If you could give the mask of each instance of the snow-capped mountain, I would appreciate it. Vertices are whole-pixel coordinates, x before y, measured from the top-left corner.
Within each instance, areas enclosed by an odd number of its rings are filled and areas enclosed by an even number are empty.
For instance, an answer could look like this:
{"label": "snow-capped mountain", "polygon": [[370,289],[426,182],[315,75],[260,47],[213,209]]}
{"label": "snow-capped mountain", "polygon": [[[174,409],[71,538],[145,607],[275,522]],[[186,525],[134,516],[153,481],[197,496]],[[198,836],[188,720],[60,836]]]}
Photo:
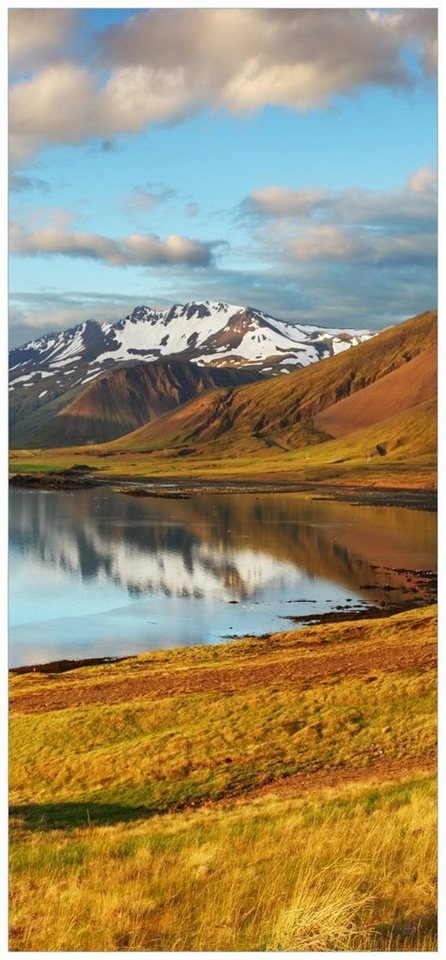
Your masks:
{"label": "snow-capped mountain", "polygon": [[253,308],[218,302],[185,303],[162,311],[139,305],[131,314],[114,324],[89,320],[69,330],[45,335],[10,351],[10,388],[29,388],[41,380],[42,391],[48,392],[47,379],[63,387],[83,385],[94,379],[111,366],[137,360],[153,360],[170,355],[206,366],[248,366],[266,373],[285,372],[340,352],[370,337],[371,333],[365,330],[327,329],[312,325],[292,324],[281,321]]}
{"label": "snow-capped mountain", "polygon": [[[144,377],[140,365],[166,363],[183,364],[183,370],[155,369],[151,378],[173,379],[179,404],[190,380],[201,380],[195,365],[202,368],[205,379],[218,385],[234,385],[254,379],[286,373],[342,351],[373,335],[365,330],[328,329],[315,326],[286,323],[253,308],[218,302],[205,301],[185,304],[162,310],[139,306],[129,315],[114,324],[89,320],[69,330],[47,334],[12,350],[10,354],[9,404],[10,410],[10,443],[16,446],[42,446],[86,442],[85,437],[97,441],[110,439],[141,424],[141,419],[127,423],[122,407],[134,406],[139,417],[143,412],[134,381]],[[112,376],[119,368],[127,370],[126,383],[121,385],[122,400]],[[97,384],[99,393],[95,400],[83,394]],[[103,419],[114,422],[97,429],[98,408]],[[204,382],[197,387],[199,393],[205,387]],[[79,397],[81,409],[75,405]]]}

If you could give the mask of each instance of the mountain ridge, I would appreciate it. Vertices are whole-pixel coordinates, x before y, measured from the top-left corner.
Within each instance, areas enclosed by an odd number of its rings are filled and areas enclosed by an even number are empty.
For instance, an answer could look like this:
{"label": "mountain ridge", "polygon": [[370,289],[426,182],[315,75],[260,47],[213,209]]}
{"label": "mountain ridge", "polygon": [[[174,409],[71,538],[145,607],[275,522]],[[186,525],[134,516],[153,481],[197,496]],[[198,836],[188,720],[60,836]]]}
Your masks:
{"label": "mountain ridge", "polygon": [[436,313],[431,311],[412,318],[339,355],[290,374],[239,387],[213,388],[131,433],[105,444],[35,450],[16,449],[10,452],[12,473],[38,474],[43,483],[47,472],[84,464],[103,480],[167,481],[181,492],[184,483],[212,489],[212,484],[267,484],[327,489],[344,488],[344,496],[351,498],[353,489],[368,488],[371,494],[397,490],[431,491],[436,488],[437,440],[435,360],[436,356]]}
{"label": "mountain ridge", "polygon": [[269,336],[274,335],[273,345],[292,366],[299,362],[304,364],[346,348],[351,340],[357,342],[373,335],[368,330],[339,327],[329,328],[313,324],[291,323],[280,320],[256,308],[217,301],[192,301],[185,304],[177,304],[165,310],[138,305],[129,315],[114,323],[88,320],[64,331],[57,331],[29,341],[10,350],[10,369],[13,370],[38,360],[55,368],[75,359],[104,363],[109,360],[124,362],[135,358],[156,359],[160,356],[184,354],[183,358],[203,362],[199,347],[203,347],[202,353],[218,365],[223,358],[215,354],[241,349],[239,365],[253,364],[259,366],[268,358]]}
{"label": "mountain ridge", "polygon": [[[380,333],[375,337],[338,356],[291,373],[287,377],[241,387],[215,390],[191,401],[114,443],[113,448],[150,451],[163,446],[172,449],[179,448],[184,457],[188,446],[196,452],[199,447],[213,450],[217,442],[220,450],[224,442],[229,451],[251,451],[273,446],[289,449],[319,443],[332,437],[321,415],[326,408],[336,408],[337,403],[355,395],[407,365],[411,375],[410,361],[430,348],[431,361],[436,355],[436,312],[426,312]],[[423,385],[417,403],[431,398],[425,367],[421,365]],[[384,418],[381,410],[376,409],[376,418],[370,417],[365,425],[370,426]],[[407,399],[398,406],[397,396],[394,401],[394,412],[400,412],[408,407]],[[431,379],[435,384],[434,368]]]}

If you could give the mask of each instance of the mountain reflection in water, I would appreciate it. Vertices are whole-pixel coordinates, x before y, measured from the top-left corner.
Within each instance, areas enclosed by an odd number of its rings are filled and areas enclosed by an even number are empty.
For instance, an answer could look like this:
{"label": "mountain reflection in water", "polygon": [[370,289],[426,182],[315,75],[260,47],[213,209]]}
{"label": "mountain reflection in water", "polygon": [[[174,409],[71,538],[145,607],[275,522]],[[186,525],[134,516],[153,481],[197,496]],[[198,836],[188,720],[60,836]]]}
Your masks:
{"label": "mountain reflection in water", "polygon": [[361,506],[307,499],[291,494],[193,496],[190,500],[128,497],[101,488],[71,492],[11,490],[10,523],[11,563],[11,665],[61,657],[111,655],[176,644],[217,642],[225,634],[258,633],[288,628],[283,615],[323,611],[348,602],[376,603],[381,601],[390,585],[395,590],[394,599],[407,599],[408,580],[402,569],[428,569],[435,564],[436,517],[430,513],[396,508]]}

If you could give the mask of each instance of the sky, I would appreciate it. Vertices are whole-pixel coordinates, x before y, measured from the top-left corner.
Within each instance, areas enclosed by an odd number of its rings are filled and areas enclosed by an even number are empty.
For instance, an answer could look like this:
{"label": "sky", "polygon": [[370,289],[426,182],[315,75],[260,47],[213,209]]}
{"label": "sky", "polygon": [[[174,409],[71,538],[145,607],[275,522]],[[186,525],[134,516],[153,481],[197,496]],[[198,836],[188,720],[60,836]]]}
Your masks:
{"label": "sky", "polygon": [[437,137],[436,10],[424,9],[158,9],[14,9],[9,12],[9,157],[10,161],[9,240],[10,346],[91,318],[110,321],[126,316],[136,305],[162,306],[206,299],[253,306],[291,322],[377,329],[436,306]]}

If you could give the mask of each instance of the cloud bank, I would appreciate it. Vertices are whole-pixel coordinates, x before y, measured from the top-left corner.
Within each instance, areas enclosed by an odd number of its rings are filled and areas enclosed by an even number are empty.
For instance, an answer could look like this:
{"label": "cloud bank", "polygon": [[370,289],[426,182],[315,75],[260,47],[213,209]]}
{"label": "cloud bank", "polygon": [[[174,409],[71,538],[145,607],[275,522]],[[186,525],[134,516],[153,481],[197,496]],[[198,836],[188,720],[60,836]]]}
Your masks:
{"label": "cloud bank", "polygon": [[10,56],[16,70],[10,94],[10,153],[16,162],[24,161],[47,144],[75,144],[95,137],[107,140],[121,134],[141,132],[152,124],[177,122],[204,107],[240,114],[252,113],[268,106],[283,106],[300,112],[328,106],[337,95],[351,95],[367,86],[382,86],[399,90],[410,89],[419,79],[419,70],[409,66],[403,55],[407,48],[420,51],[422,75],[433,74],[436,64],[436,10],[369,11],[358,9],[335,10],[211,9],[169,10],[156,9],[140,12],[102,34],[89,61],[67,55],[69,31],[74,32],[76,19],[71,10],[12,10],[10,16]]}
{"label": "cloud bank", "polygon": [[[235,254],[228,247],[218,264],[214,259],[215,245],[175,236],[162,240],[155,235],[133,234],[119,240],[73,229],[73,218],[64,211],[51,211],[44,225],[32,218],[27,225],[12,225],[11,250],[21,256],[58,255],[89,258],[113,266],[167,266],[172,270],[157,273],[157,298],[150,293],[150,280],[146,293],[129,296],[85,293],[15,294],[11,314],[14,343],[25,342],[35,330],[69,326],[89,317],[101,320],[123,316],[139,303],[163,305],[206,298],[254,305],[286,320],[337,326],[363,326],[375,329],[436,306],[436,172],[426,167],[413,172],[405,186],[395,191],[347,190],[338,192],[273,186],[258,189],[243,200],[241,216],[249,221],[251,261],[238,268]],[[260,260],[263,268],[251,266]],[[174,296],[170,277],[174,278]]]}
{"label": "cloud bank", "polygon": [[339,192],[318,190],[314,188],[296,189],[279,186],[272,186],[258,189],[246,197],[240,206],[239,217],[251,222],[257,232],[258,242],[263,250],[280,260],[329,263],[400,263],[408,266],[418,262],[435,261],[437,244],[437,213],[436,172],[429,166],[414,172],[403,189],[391,191],[375,191],[353,188]]}

